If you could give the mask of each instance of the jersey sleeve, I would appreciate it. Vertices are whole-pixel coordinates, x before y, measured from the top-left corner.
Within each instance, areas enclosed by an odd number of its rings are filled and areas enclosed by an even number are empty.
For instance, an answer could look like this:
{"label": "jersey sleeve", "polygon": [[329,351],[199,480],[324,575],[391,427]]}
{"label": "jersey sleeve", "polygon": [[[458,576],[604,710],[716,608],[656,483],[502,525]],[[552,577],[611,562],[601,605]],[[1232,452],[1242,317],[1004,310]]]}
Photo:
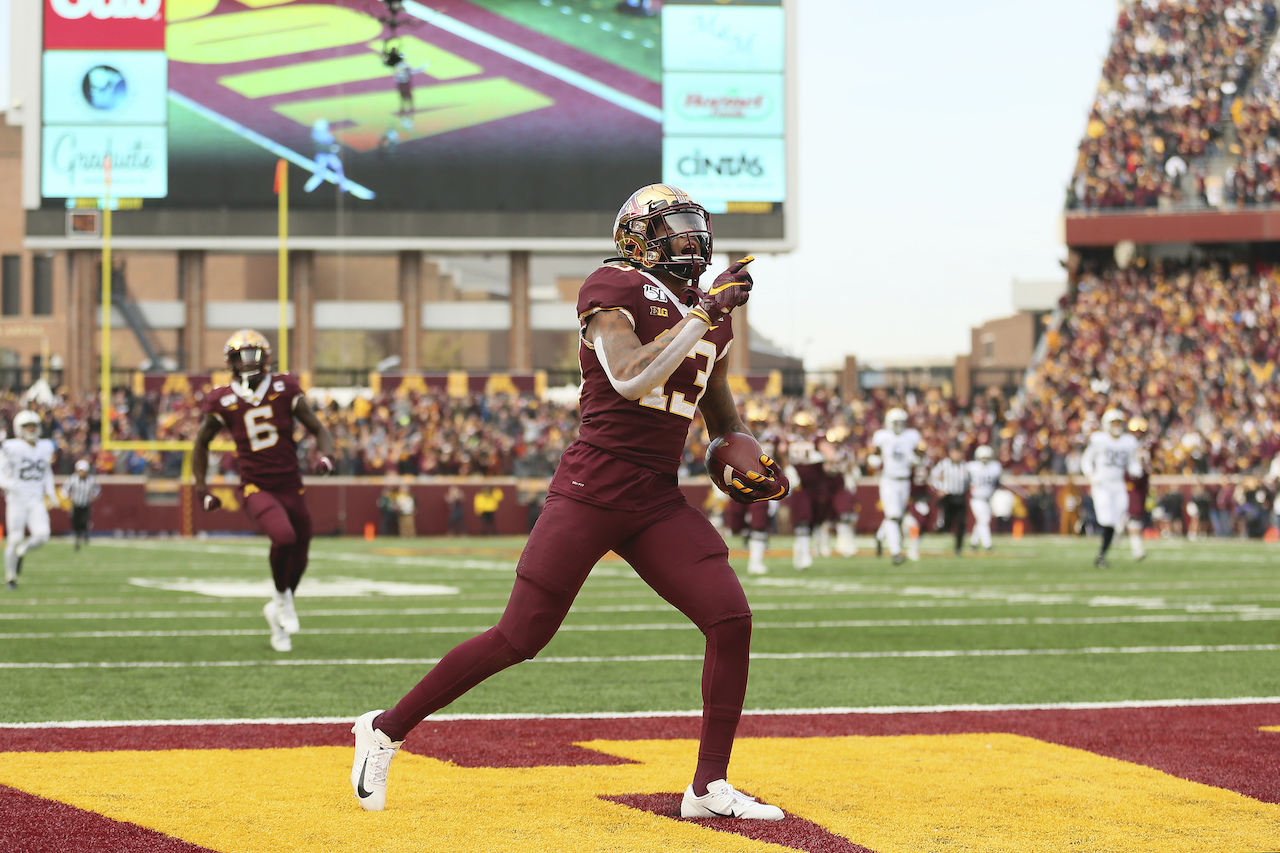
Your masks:
{"label": "jersey sleeve", "polygon": [[637,325],[635,304],[638,288],[627,269],[613,266],[605,266],[596,270],[587,278],[579,292],[577,306],[581,334],[587,346],[593,349],[594,343],[586,340],[586,327],[591,317],[604,310],[620,310],[634,329]]}
{"label": "jersey sleeve", "polygon": [[212,417],[224,426],[228,425],[226,419],[222,412],[222,407],[220,401],[222,396],[229,392],[229,388],[222,386],[211,389],[205,396],[201,404],[201,408],[204,415]]}
{"label": "jersey sleeve", "polygon": [[1096,452],[1096,443],[1092,435],[1081,455],[1080,464],[1082,474],[1087,477],[1092,476],[1094,465],[1094,456]]}
{"label": "jersey sleeve", "polygon": [[298,399],[305,394],[296,376],[290,373],[279,374],[277,378],[284,383],[284,396],[288,399],[290,412],[292,412],[296,406]]}

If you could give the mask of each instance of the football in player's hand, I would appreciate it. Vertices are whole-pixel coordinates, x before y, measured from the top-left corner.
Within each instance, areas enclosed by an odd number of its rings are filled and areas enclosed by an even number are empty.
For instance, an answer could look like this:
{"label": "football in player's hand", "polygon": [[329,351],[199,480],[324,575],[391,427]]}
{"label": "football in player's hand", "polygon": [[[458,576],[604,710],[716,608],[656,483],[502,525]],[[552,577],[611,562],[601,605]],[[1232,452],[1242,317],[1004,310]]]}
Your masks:
{"label": "football in player's hand", "polygon": [[754,437],[744,433],[727,433],[714,439],[706,450],[705,461],[710,477],[718,489],[733,497],[738,490],[731,485],[735,478],[744,483],[748,482],[746,476],[748,472],[769,477],[771,473],[762,462],[763,450]]}

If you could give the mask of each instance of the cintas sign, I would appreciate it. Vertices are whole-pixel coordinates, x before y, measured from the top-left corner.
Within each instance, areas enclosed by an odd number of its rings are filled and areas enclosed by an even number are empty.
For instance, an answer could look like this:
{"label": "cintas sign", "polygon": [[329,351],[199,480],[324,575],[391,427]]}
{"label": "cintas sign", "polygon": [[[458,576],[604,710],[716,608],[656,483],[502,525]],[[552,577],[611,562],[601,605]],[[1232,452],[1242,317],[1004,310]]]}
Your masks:
{"label": "cintas sign", "polygon": [[114,50],[163,50],[165,46],[165,19],[164,0],[44,0],[44,49],[49,50],[109,49]]}

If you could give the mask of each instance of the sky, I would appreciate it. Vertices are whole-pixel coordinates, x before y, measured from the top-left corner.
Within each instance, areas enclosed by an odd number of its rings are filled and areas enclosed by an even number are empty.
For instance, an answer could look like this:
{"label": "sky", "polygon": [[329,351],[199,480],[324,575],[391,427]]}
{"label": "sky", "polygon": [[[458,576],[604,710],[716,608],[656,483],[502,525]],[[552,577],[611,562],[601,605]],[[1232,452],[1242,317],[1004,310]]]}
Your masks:
{"label": "sky", "polygon": [[1061,219],[1065,191],[1117,15],[1116,0],[972,0],[961,4],[951,0],[798,0],[799,173],[792,186],[799,194],[799,249],[787,255],[759,257],[752,267],[755,284],[750,305],[751,326],[816,369],[842,365],[847,354],[863,362],[948,357],[970,352],[970,328],[1013,313],[1012,280],[1065,280]]}
{"label": "sky", "polygon": [[[847,354],[864,363],[952,357],[970,351],[970,328],[1013,313],[1012,281],[1064,280],[1061,217],[1066,187],[1116,19],[1116,0],[913,0],[797,0],[799,173],[790,177],[798,197],[799,249],[786,255],[760,256],[754,264],[750,325],[814,369],[842,366]],[[9,101],[9,0],[0,0],[0,105]]]}

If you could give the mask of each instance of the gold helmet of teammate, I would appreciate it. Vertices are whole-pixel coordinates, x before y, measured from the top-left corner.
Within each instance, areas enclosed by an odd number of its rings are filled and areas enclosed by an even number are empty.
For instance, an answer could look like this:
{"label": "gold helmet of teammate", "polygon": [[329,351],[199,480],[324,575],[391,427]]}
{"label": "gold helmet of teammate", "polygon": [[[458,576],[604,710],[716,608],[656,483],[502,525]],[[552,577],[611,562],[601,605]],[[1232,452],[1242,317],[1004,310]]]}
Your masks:
{"label": "gold helmet of teammate", "polygon": [[233,374],[245,381],[256,378],[266,372],[270,363],[271,351],[270,344],[263,335],[251,329],[242,329],[235,332],[228,340],[224,348],[224,355]]}

